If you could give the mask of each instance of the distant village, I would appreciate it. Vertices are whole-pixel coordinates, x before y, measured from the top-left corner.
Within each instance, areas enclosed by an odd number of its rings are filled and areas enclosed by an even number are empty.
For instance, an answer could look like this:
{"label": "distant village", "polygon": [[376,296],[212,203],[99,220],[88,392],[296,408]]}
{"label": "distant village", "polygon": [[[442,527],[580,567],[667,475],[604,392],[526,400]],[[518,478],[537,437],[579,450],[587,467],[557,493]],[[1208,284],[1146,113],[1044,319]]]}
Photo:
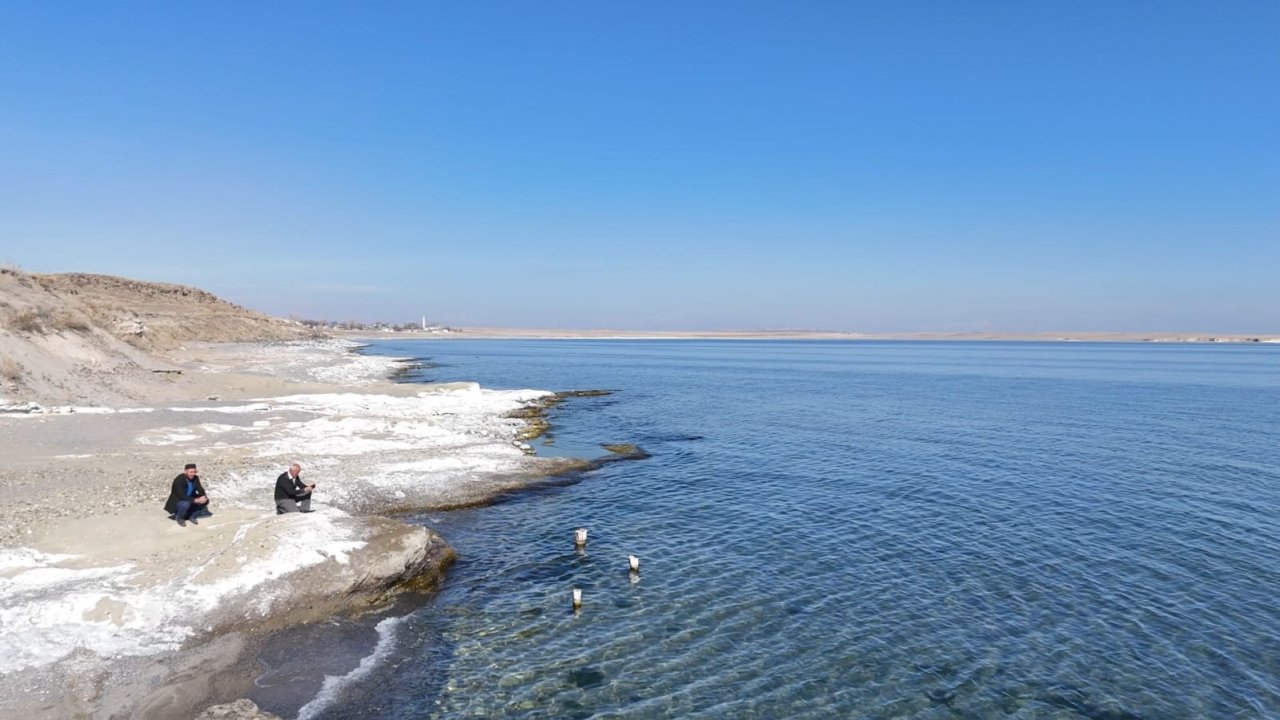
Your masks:
{"label": "distant village", "polygon": [[317,329],[359,331],[372,331],[390,333],[420,333],[445,334],[462,332],[459,329],[430,322],[425,317],[419,322],[394,323],[378,322],[367,323],[352,320],[341,321],[291,318],[296,322],[307,327]]}

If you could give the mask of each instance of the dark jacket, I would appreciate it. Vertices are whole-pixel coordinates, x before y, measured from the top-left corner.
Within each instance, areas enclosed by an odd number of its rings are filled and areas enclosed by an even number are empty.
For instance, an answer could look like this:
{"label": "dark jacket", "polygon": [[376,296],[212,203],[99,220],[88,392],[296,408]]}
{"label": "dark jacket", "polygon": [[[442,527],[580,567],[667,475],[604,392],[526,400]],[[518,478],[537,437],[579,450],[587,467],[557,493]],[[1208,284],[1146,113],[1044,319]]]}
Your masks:
{"label": "dark jacket", "polygon": [[306,485],[299,476],[295,479],[291,479],[287,471],[278,476],[274,492],[274,499],[277,501],[288,498],[296,500],[302,499],[308,497],[310,493],[305,489]]}
{"label": "dark jacket", "polygon": [[[187,476],[183,473],[174,478],[170,495],[164,506],[165,511],[173,515],[177,510],[177,502],[188,498],[187,491]],[[194,493],[191,497],[200,497],[206,494],[198,475],[191,479],[194,487]]]}

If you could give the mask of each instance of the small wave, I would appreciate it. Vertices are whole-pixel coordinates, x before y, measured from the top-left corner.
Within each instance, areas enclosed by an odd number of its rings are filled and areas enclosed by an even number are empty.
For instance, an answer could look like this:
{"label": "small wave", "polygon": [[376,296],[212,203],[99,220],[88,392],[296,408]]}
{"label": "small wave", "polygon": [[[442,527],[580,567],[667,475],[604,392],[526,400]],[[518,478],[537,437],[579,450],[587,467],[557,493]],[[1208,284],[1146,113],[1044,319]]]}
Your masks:
{"label": "small wave", "polygon": [[310,720],[315,717],[338,699],[345,688],[365,678],[390,655],[396,645],[396,628],[404,621],[404,617],[382,619],[376,626],[378,640],[372,652],[361,660],[357,667],[342,676],[327,675],[317,695],[298,710],[297,720]]}

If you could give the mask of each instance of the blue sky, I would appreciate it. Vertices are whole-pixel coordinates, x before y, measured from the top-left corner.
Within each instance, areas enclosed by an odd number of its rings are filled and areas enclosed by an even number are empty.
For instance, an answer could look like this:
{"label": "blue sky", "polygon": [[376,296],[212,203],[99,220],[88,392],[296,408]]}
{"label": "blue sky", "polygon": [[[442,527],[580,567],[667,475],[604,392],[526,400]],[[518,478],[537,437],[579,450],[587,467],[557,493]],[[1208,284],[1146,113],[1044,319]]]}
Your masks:
{"label": "blue sky", "polygon": [[1280,332],[1280,2],[688,2],[584,2],[323,3],[0,2],[0,260],[37,271],[86,271],[193,284],[266,312],[307,317],[402,321],[427,316],[457,325],[652,329],[807,328],[857,331],[1058,330]]}

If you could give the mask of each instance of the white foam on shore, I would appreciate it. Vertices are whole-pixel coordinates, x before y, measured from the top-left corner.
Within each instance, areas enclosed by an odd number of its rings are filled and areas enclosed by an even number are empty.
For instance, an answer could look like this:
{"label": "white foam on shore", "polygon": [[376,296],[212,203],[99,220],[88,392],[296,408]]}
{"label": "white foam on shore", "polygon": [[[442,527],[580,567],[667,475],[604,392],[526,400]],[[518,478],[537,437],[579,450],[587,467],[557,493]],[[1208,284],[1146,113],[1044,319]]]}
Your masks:
{"label": "white foam on shore", "polygon": [[361,660],[357,667],[343,676],[326,676],[317,695],[299,709],[297,720],[309,720],[319,714],[336,700],[345,688],[364,679],[388,657],[395,648],[396,640],[396,630],[404,621],[403,617],[382,619],[377,625],[378,640],[372,652]]}

